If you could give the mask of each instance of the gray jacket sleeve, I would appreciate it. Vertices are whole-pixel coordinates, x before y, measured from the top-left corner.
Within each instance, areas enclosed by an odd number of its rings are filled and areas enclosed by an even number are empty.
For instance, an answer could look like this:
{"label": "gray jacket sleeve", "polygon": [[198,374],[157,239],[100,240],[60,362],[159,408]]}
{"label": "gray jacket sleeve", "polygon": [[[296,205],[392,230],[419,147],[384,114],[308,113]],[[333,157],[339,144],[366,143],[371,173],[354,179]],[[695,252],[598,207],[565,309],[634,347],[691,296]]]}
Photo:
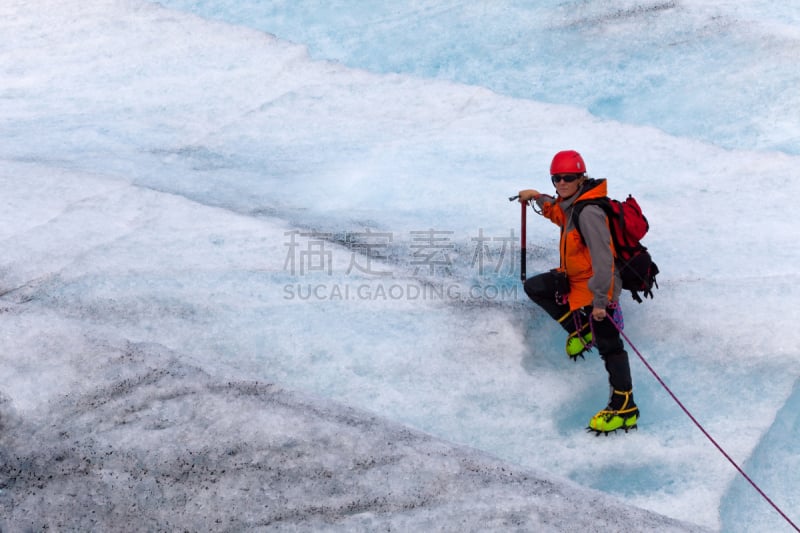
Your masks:
{"label": "gray jacket sleeve", "polygon": [[556,199],[552,196],[547,194],[541,193],[538,199],[534,200],[534,201],[540,210],[543,207],[545,203],[554,203]]}
{"label": "gray jacket sleeve", "polygon": [[[588,281],[588,286],[594,297],[593,306],[605,308],[609,302],[608,295],[616,276],[613,253],[611,247],[611,236],[606,221],[606,216],[601,207],[594,205],[587,205],[581,212],[578,222],[592,260],[593,277]],[[615,295],[619,293],[616,289]]]}

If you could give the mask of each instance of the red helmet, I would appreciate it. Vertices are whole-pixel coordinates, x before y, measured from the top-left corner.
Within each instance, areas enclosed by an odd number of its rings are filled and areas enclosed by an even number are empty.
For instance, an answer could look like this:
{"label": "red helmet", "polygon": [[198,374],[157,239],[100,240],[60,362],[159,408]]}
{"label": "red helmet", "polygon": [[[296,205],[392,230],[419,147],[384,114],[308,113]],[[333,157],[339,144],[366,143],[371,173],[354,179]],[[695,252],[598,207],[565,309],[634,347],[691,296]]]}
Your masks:
{"label": "red helmet", "polygon": [[582,157],[577,151],[571,150],[558,152],[553,159],[550,168],[550,175],[563,174],[582,174],[586,172],[586,167]]}

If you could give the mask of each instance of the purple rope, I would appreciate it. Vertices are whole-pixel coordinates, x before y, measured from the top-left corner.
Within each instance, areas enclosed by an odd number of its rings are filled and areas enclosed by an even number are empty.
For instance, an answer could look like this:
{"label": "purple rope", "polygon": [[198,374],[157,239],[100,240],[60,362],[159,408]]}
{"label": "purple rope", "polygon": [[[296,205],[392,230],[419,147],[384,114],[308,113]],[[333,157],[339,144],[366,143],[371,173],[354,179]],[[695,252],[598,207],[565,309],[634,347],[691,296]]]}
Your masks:
{"label": "purple rope", "polygon": [[745,472],[716,441],[696,419],[671,390],[645,359],[639,351],[633,344],[628,337],[616,323],[612,320],[620,333],[647,368],[683,411],[708,439],[750,484],[798,533],[800,533],[800,529],[765,493]]}

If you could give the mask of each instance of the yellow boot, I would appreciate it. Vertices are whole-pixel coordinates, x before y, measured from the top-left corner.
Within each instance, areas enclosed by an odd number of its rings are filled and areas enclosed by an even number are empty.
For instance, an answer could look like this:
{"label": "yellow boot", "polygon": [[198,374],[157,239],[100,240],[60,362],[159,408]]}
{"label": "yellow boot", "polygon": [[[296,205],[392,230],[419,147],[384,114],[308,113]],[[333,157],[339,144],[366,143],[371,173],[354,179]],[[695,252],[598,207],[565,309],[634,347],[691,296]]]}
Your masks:
{"label": "yellow boot", "polygon": [[[582,319],[576,321],[577,331],[574,331],[568,335],[565,348],[568,356],[574,361],[579,357],[583,358],[583,353],[589,350],[593,345],[593,335],[588,320]],[[568,320],[575,318],[573,312],[568,312],[561,317],[558,321],[563,324]]]}
{"label": "yellow boot", "polygon": [[592,346],[593,337],[591,330],[589,332],[582,336],[575,332],[572,333],[568,336],[566,344],[566,354],[573,360],[577,360],[578,357],[583,357],[583,353],[589,350]]}
{"label": "yellow boot", "polygon": [[626,432],[637,427],[639,411],[633,399],[632,391],[621,391],[613,390],[611,400],[606,408],[598,412],[590,421],[587,429],[596,432],[598,435],[602,433],[607,434],[621,428]]}

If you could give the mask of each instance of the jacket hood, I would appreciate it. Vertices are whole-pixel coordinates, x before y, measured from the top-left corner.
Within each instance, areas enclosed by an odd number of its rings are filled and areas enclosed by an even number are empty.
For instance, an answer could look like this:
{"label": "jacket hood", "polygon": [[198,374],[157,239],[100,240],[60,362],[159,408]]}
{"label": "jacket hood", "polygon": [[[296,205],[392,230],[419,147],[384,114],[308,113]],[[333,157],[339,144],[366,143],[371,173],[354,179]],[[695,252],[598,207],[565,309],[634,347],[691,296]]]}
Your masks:
{"label": "jacket hood", "polygon": [[580,190],[578,192],[574,203],[576,202],[601,198],[607,196],[607,183],[606,179],[597,179],[589,178],[584,183]]}

